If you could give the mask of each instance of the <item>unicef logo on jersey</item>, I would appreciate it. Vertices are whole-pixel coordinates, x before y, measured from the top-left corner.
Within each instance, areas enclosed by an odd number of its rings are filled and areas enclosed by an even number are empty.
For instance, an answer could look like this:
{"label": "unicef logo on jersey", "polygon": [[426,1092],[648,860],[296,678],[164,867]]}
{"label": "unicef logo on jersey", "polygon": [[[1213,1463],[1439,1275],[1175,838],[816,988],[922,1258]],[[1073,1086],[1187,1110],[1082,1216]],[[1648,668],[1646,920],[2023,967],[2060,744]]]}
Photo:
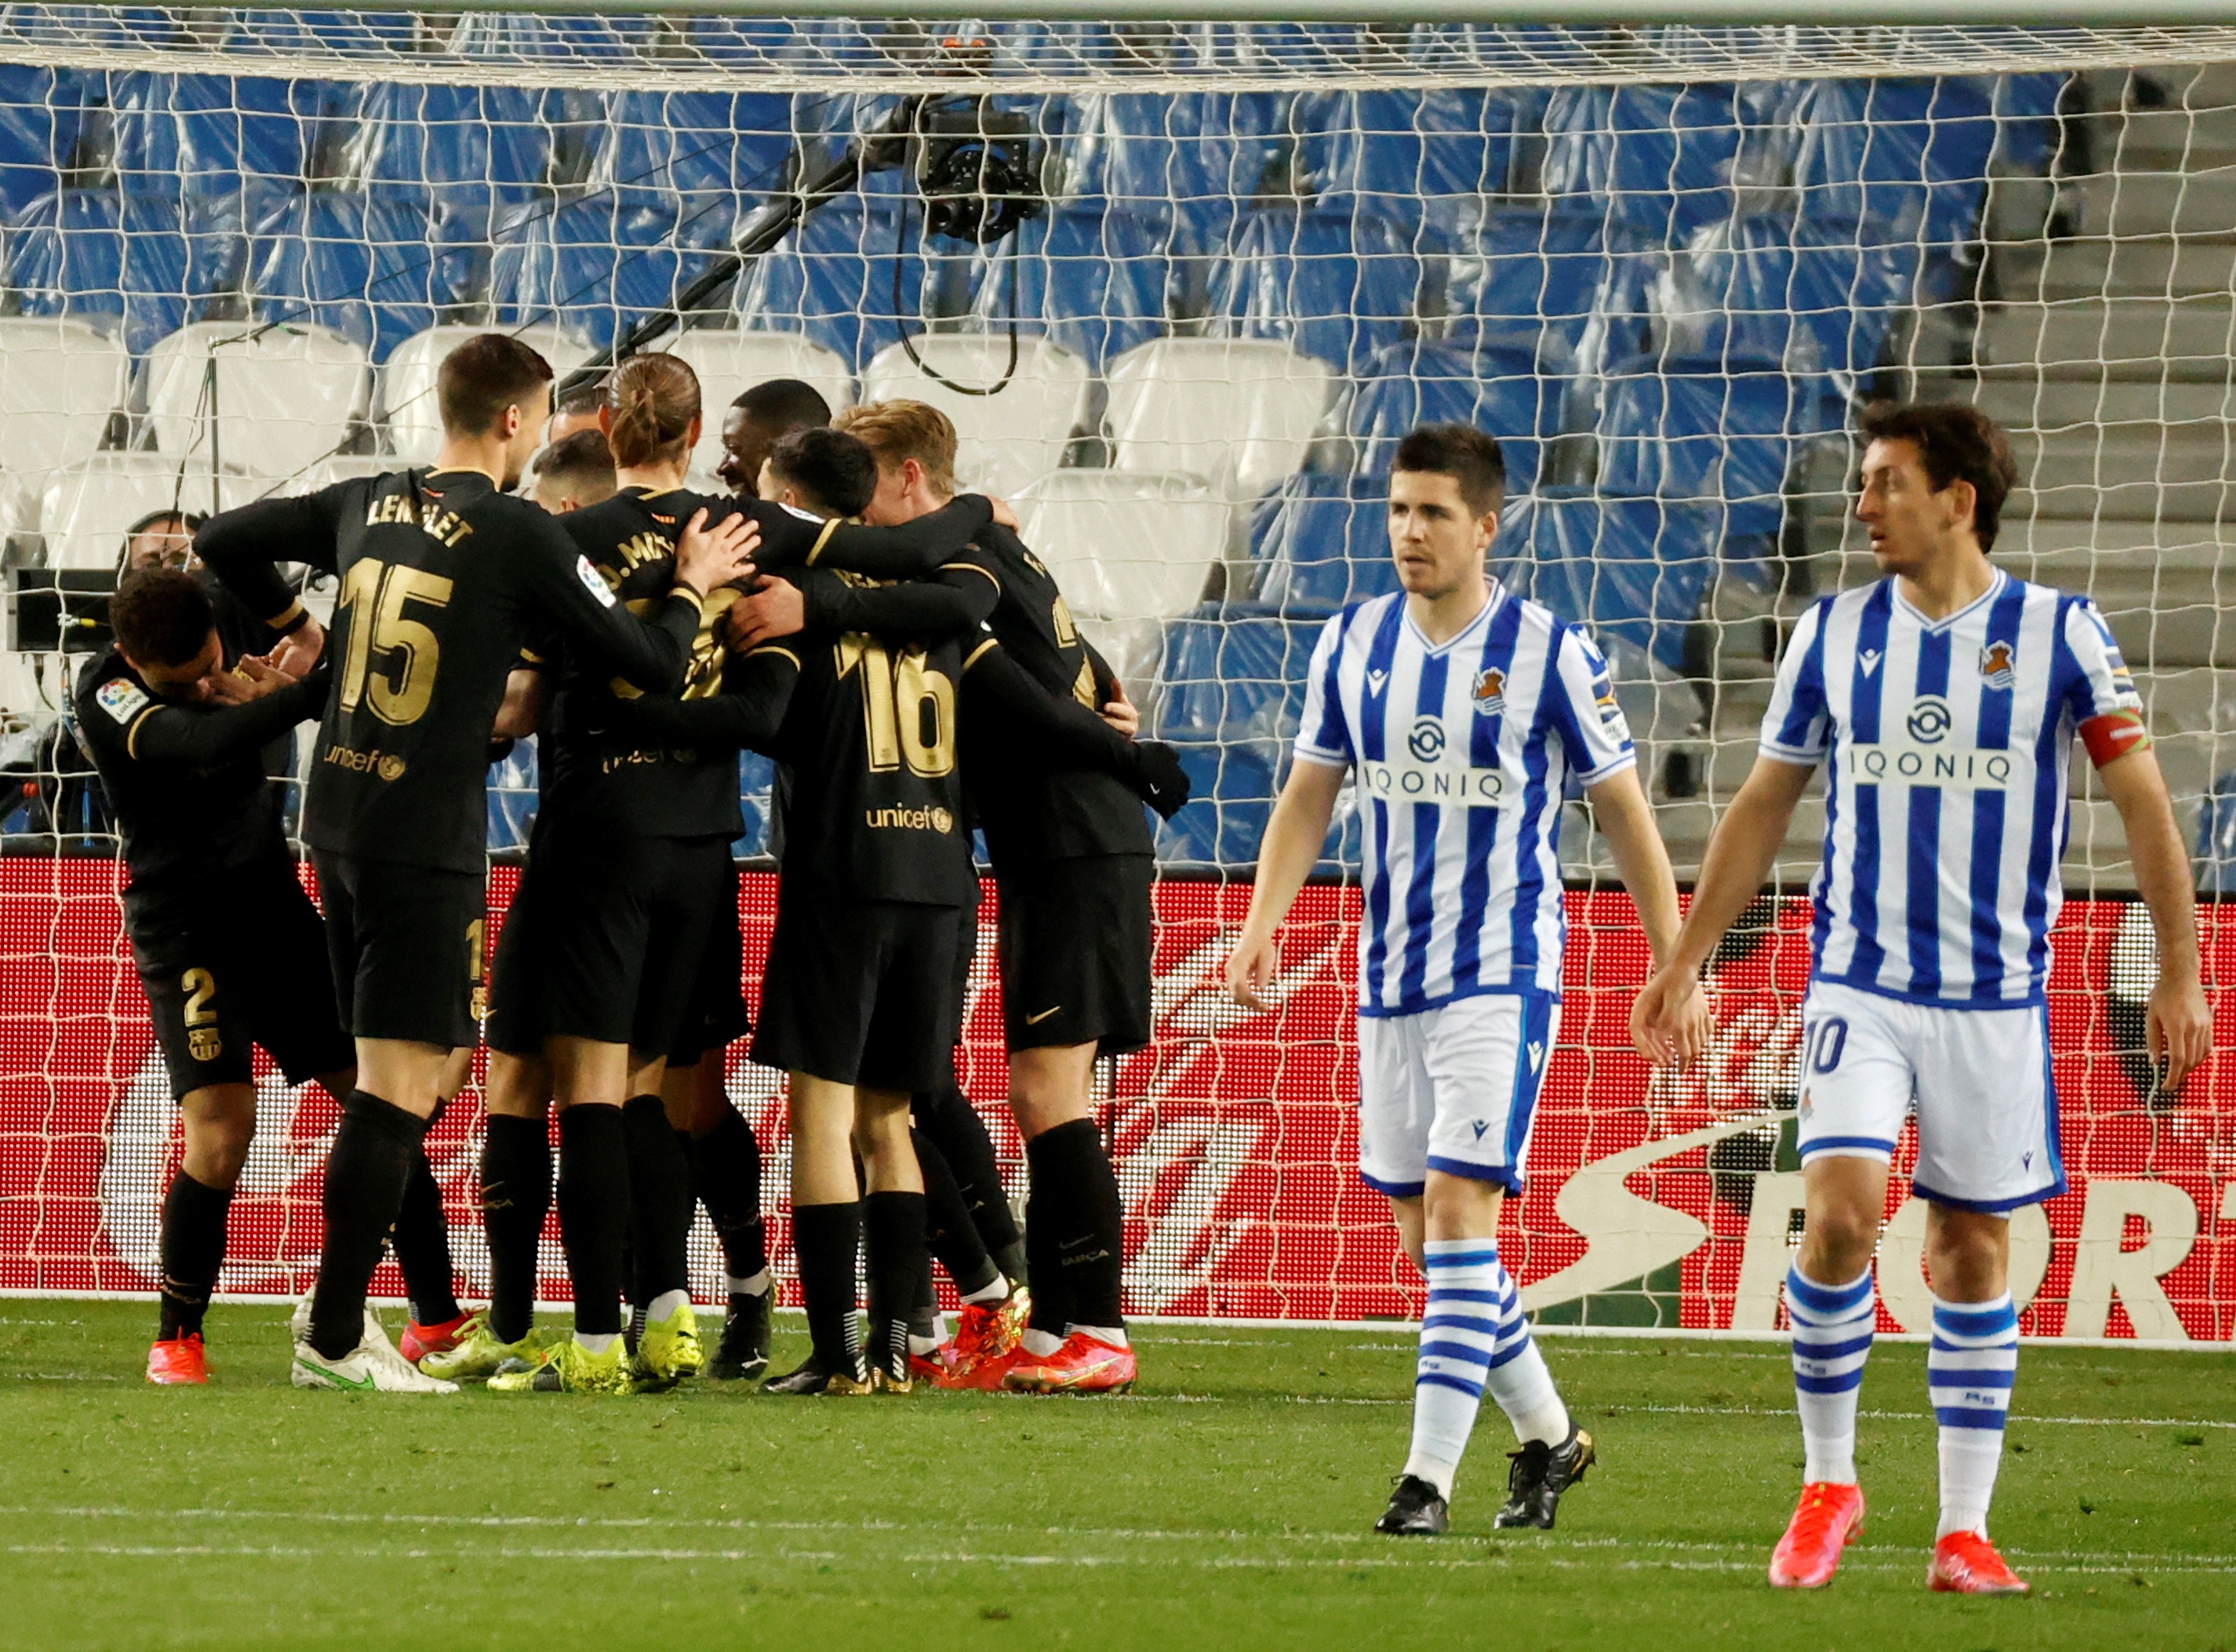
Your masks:
{"label": "unicef logo on jersey", "polygon": [[1431,716],[1423,716],[1416,721],[1408,736],[1408,750],[1417,762],[1432,764],[1442,760],[1448,738],[1440,720]]}
{"label": "unicef logo on jersey", "polygon": [[1938,696],[1924,696],[1913,702],[1908,713],[1906,725],[1910,738],[1920,745],[1935,745],[1945,739],[1952,722],[1952,714],[1947,702]]}

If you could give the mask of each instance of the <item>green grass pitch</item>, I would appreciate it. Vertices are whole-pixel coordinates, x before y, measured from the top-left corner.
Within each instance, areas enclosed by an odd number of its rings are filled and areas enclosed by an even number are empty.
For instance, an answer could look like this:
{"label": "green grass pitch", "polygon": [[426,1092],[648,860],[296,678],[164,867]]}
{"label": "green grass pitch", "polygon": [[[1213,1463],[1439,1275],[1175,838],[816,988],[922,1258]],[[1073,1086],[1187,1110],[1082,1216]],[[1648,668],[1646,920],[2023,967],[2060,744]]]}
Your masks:
{"label": "green grass pitch", "polygon": [[[791,1401],[702,1383],[666,1397],[391,1399],[305,1393],[286,1387],[282,1310],[222,1306],[211,1320],[215,1383],[205,1392],[152,1390],[139,1373],[155,1312],[141,1303],[1,1300],[0,1644],[19,1649],[171,1647],[712,1648],[1475,1648],[1997,1649],[2131,1646],[2236,1652],[2236,1354],[2027,1348],[1994,1522],[1996,1537],[2038,1591],[2024,1601],[1933,1596],[1922,1585],[1932,1526],[1934,1447],[1918,1346],[1881,1345],[1864,1379],[1862,1458],[1871,1524],[1832,1589],[1806,1597],[1770,1590],[1762,1570],[1796,1491],[1800,1458],[1784,1350],[1766,1343],[1547,1339],[1548,1359],[1602,1457],[1552,1534],[1493,1535],[1507,1431],[1488,1408],[1445,1540],[1392,1542],[1368,1531],[1406,1445],[1412,1340],[1405,1331],[1145,1327],[1141,1387],[1115,1400],[936,1394]],[[779,1323],[779,1360],[804,1353],[797,1319]]]}

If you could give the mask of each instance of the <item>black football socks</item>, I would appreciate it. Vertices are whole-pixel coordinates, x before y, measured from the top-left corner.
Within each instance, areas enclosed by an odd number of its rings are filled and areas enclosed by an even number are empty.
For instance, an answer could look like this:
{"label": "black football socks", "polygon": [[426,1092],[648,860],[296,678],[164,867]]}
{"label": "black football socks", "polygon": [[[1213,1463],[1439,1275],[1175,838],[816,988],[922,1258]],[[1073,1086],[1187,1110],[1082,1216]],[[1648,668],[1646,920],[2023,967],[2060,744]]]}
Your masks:
{"label": "black football socks", "polygon": [[706,1208],[723,1254],[730,1294],[737,1294],[748,1281],[760,1281],[765,1290],[767,1265],[766,1231],[760,1204],[761,1156],[752,1126],[733,1109],[726,1108],[713,1131],[687,1140],[694,1194]]}
{"label": "black football socks", "polygon": [[982,1296],[1002,1275],[986,1248],[944,1154],[921,1130],[914,1130],[911,1136],[923,1175],[926,1208],[926,1243],[965,1301]]}
{"label": "black football socks", "polygon": [[481,1167],[482,1213],[490,1259],[490,1297],[489,1313],[490,1333],[503,1343],[518,1342],[532,1326],[539,1263],[540,1240],[551,1202],[553,1162],[547,1121],[491,1114],[488,1118]]}
{"label": "black football socks", "polygon": [[227,1220],[233,1190],[209,1188],[181,1170],[175,1175],[164,1199],[161,1218],[160,1340],[201,1333],[207,1305],[221,1268],[227,1241]]}
{"label": "black football socks", "polygon": [[863,1201],[867,1270],[871,1287],[871,1333],[869,1350],[871,1365],[896,1381],[905,1383],[909,1377],[909,1325],[926,1260],[926,1198],[921,1192],[871,1192]]}
{"label": "black football socks", "polygon": [[308,1339],[312,1349],[328,1359],[344,1359],[357,1348],[363,1338],[365,1299],[371,1280],[399,1212],[414,1157],[419,1153],[429,1122],[358,1089],[348,1097],[326,1165],[324,1195],[325,1241],[312,1307]]}
{"label": "black football socks", "polygon": [[796,1207],[792,1217],[794,1248],[814,1357],[826,1372],[858,1376],[862,1373],[861,1343],[857,1319],[857,1264],[861,1245],[862,1206],[857,1201]]}
{"label": "black football socks", "polygon": [[631,1252],[635,1275],[631,1302],[648,1306],[670,1293],[687,1293],[688,1287],[687,1237],[694,1209],[690,1172],[682,1142],[669,1124],[661,1098],[657,1094],[632,1097],[622,1109],[631,1191]]}
{"label": "black football socks", "polygon": [[[1027,1237],[1034,1292],[1031,1328],[1062,1336],[1066,1326],[1082,1325],[1115,1330],[1122,1328],[1123,1207],[1115,1175],[1094,1122],[1076,1120],[1044,1131],[1027,1144],[1031,1187],[1027,1214]],[[1047,1314],[1042,1305],[1052,1297]]]}
{"label": "black football socks", "polygon": [[942,1153],[987,1251],[1009,1280],[1021,1283],[1026,1279],[1028,1254],[1009,1203],[993,1142],[983,1120],[950,1077],[941,1089],[913,1097],[912,1116],[918,1129]]}
{"label": "black football socks", "polygon": [[411,1319],[422,1326],[438,1326],[457,1319],[462,1313],[455,1295],[453,1263],[441,1192],[426,1155],[423,1145],[414,1153],[391,1241],[406,1289]]}
{"label": "black football socks", "polygon": [[575,1325],[578,1335],[618,1335],[622,1328],[621,1299],[623,1278],[623,1250],[631,1220],[630,1179],[627,1136],[621,1109],[602,1104],[579,1104],[561,1110],[557,1200],[562,1246],[575,1291]]}

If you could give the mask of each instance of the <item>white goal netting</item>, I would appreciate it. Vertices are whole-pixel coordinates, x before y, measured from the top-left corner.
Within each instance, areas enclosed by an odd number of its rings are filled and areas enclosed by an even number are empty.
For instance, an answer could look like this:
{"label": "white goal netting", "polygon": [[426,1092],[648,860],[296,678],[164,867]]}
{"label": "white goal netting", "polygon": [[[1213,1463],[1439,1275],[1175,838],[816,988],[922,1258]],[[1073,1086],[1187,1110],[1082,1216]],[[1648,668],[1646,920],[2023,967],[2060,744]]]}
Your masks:
{"label": "white goal netting", "polygon": [[[963,481],[1010,497],[1081,619],[1191,768],[1198,800],[1160,833],[1158,1045],[1107,1072],[1107,1124],[1128,1200],[1129,1291],[1141,1312],[1359,1317],[1410,1313],[1417,1290],[1351,1160],[1348,824],[1292,928],[1279,1016],[1247,1017],[1215,992],[1324,617],[1392,585],[1380,519],[1395,439],[1424,419],[1465,419],[1499,436],[1510,469],[1501,575],[1594,628],[1608,651],[1681,877],[1746,768],[1783,629],[1812,596],[1870,574],[1845,510],[1855,410],[1878,394],[1977,402],[2012,431],[2022,473],[1996,556],[2016,573],[2096,595],[2137,674],[2207,893],[2236,876],[2223,576],[2236,253],[2236,29],[1656,28],[848,22],[12,6],[0,11],[0,498],[8,626],[0,670],[0,1288],[141,1289],[176,1129],[118,925],[114,835],[65,708],[127,558],[174,554],[171,518],[431,457],[433,371],[456,341],[492,327],[531,338],[562,373],[620,348],[672,349],[694,364],[713,409],[768,378],[804,379],[833,405],[908,395],[942,405],[962,430]],[[1621,1030],[1644,952],[1580,804],[1563,836],[1575,903],[1568,1015],[1509,1248],[1533,1301],[1555,1320],[1768,1329],[1796,1202],[1790,1125],[1809,872],[1824,819],[1808,801],[1779,867],[1784,887],[1719,959],[1725,1026],[1707,1074],[1651,1084]],[[2072,1191],[2021,1224],[2036,1333],[2236,1335],[2236,1098],[2207,1073],[2178,1102],[2152,1095],[2137,1051],[2150,948],[2108,803],[2077,795],[2053,1010]],[[232,1289],[289,1289],[314,1254],[326,1103],[275,1088],[235,1227]],[[493,772],[489,834],[500,905],[536,803],[532,744]],[[437,1129],[437,1154],[473,1289],[473,1094]],[[741,897],[758,936],[773,914],[760,852],[769,773],[749,761]],[[973,1008],[963,1070],[993,1119],[1003,1083],[991,981]],[[775,1082],[733,1053],[733,1089],[783,1164]],[[2208,906],[2208,985],[2236,963]],[[714,430],[694,464],[715,491]],[[1889,1316],[1921,1324],[1897,1280]]]}

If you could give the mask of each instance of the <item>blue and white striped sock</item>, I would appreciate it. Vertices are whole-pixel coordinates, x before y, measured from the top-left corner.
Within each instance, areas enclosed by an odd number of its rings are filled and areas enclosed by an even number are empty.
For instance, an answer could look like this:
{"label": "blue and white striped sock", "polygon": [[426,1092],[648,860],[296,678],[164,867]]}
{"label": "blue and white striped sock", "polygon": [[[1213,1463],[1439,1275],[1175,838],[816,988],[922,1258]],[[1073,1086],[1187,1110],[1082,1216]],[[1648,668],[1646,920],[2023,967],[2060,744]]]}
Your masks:
{"label": "blue and white striped sock", "polygon": [[1873,1274],[1869,1270],[1846,1284],[1827,1287],[1806,1277],[1797,1262],[1790,1268],[1786,1285],[1796,1392],[1805,1449],[1805,1482],[1854,1484],[1858,1478],[1854,1456],[1859,1387],[1875,1332],[1876,1306]]}
{"label": "blue and white striped sock", "polygon": [[1568,1422],[1522,1315],[1515,1284],[1498,1260],[1495,1243],[1486,1240],[1428,1241],[1424,1247],[1430,1293],[1421,1333],[1412,1445],[1404,1472],[1427,1480],[1449,1497],[1486,1387],[1521,1432],[1526,1425],[1555,1432],[1523,1433],[1522,1438],[1565,1438]]}
{"label": "blue and white striped sock", "polygon": [[1935,1299],[1928,1370],[1930,1397],[1939,1426],[1940,1510],[1937,1538],[1959,1530],[1986,1535],[1988,1513],[1999,1467],[2008,1412],[2018,1359],[2017,1314],[2008,1292],[1988,1303],[1959,1304]]}

